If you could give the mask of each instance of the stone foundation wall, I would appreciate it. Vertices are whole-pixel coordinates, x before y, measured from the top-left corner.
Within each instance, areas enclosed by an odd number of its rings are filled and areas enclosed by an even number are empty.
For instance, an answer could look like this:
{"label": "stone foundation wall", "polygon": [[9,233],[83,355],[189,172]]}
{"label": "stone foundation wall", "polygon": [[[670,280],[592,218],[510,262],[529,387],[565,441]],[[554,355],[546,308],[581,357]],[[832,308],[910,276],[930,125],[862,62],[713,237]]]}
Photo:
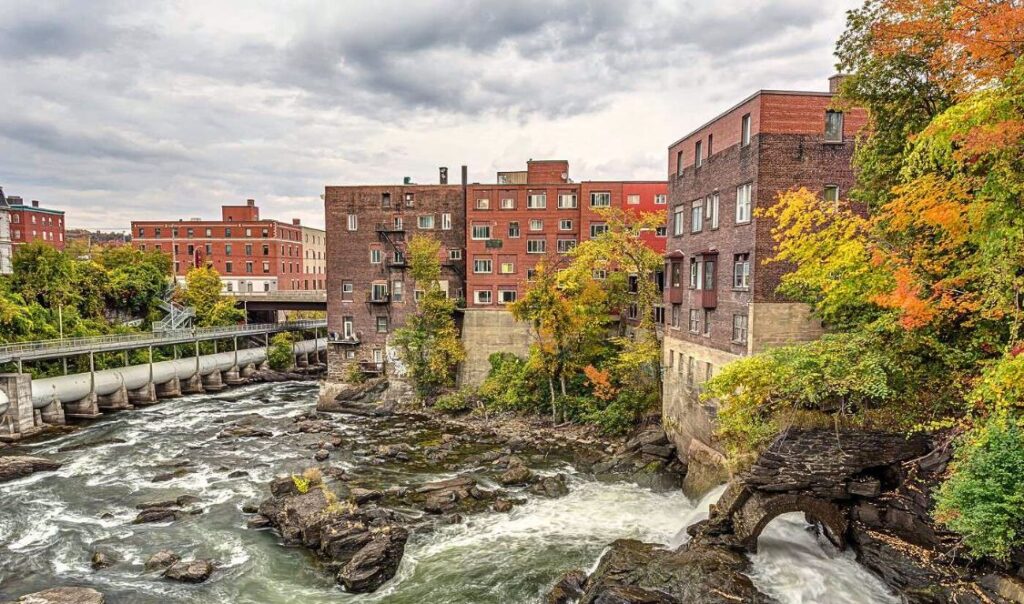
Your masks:
{"label": "stone foundation wall", "polygon": [[508,310],[487,310],[467,309],[464,313],[462,331],[462,338],[467,356],[459,371],[459,385],[478,386],[486,377],[490,368],[488,357],[495,352],[508,352],[524,357],[528,355],[531,342],[530,326],[526,323],[516,321]]}
{"label": "stone foundation wall", "polygon": [[799,342],[813,341],[825,334],[821,322],[812,316],[809,305],[798,303],[751,303],[749,311],[749,337],[748,354],[754,354],[772,347]]}

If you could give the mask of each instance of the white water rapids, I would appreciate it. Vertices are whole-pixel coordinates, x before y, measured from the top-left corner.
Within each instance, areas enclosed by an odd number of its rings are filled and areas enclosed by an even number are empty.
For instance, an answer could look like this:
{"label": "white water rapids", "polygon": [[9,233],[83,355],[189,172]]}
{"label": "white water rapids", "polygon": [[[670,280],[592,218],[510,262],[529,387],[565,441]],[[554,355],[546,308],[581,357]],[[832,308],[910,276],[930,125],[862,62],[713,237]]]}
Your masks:
{"label": "white water rapids", "polygon": [[[110,604],[202,603],[263,604],[349,602],[395,604],[526,604],[539,602],[559,574],[574,568],[592,569],[610,541],[627,537],[674,546],[685,540],[685,526],[702,518],[719,490],[695,505],[680,493],[659,494],[624,483],[601,483],[579,474],[571,474],[569,495],[558,499],[533,498],[509,512],[470,516],[465,522],[411,538],[397,576],[375,594],[345,595],[303,549],[282,547],[272,532],[247,530],[241,506],[265,498],[267,481],[276,474],[310,465],[311,449],[289,438],[232,440],[215,438],[225,424],[254,412],[287,426],[290,418],[312,408],[316,392],[312,384],[279,384],[247,387],[218,395],[184,397],[151,407],[112,415],[74,434],[19,450],[63,461],[62,469],[0,485],[0,602],[55,585],[89,585],[105,593]],[[761,537],[759,553],[753,556],[752,578],[759,589],[785,603],[848,604],[898,603],[879,581],[855,563],[852,556],[816,539],[798,515],[775,520]],[[211,557],[221,565],[209,582],[199,585],[179,585],[142,572],[142,564],[151,553],[168,547],[186,556]],[[132,525],[136,503],[185,493],[199,496],[204,513],[163,524]],[[109,569],[92,571],[88,557],[99,545],[116,550],[123,560]],[[433,477],[384,467],[371,470],[397,483],[421,482]],[[367,427],[354,418],[343,429],[351,442],[372,446]],[[185,458],[191,471],[165,482],[153,483],[152,478]],[[358,461],[338,458],[331,462],[352,469]],[[228,474],[241,468],[249,476],[231,478]],[[69,445],[89,444],[80,450],[59,451]],[[555,470],[572,472],[568,465]]]}

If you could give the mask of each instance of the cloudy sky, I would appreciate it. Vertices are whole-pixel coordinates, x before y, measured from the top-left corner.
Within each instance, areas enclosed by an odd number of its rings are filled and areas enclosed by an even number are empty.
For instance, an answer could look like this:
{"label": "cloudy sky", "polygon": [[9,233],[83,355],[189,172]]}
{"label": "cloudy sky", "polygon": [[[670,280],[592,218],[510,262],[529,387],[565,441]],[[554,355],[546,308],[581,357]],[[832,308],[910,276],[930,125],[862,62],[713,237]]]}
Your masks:
{"label": "cloudy sky", "polygon": [[406,175],[419,182],[436,182],[437,167],[469,165],[471,181],[493,181],[496,169],[521,169],[529,158],[566,158],[572,179],[664,178],[667,144],[760,87],[824,90],[833,71],[832,49],[854,0],[590,0],[340,0],[279,2],[90,0],[86,1],[0,0],[0,184],[6,192],[68,211],[68,225],[105,229],[126,228],[132,218],[216,216],[220,204],[256,198],[265,216],[323,225],[320,195],[325,184],[397,183]]}

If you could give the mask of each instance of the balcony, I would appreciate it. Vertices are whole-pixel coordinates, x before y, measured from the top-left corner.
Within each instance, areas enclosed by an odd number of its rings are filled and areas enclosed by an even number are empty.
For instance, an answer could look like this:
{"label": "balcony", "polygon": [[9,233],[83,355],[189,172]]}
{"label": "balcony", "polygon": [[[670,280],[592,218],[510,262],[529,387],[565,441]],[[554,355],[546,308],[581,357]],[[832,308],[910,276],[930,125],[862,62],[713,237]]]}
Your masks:
{"label": "balcony", "polygon": [[367,292],[367,302],[373,304],[389,304],[391,300],[389,294],[376,294]]}
{"label": "balcony", "polygon": [[379,233],[405,233],[404,225],[397,225],[386,223],[377,223],[375,230]]}
{"label": "balcony", "polygon": [[358,334],[350,334],[346,335],[335,332],[330,332],[328,335],[328,343],[340,345],[345,345],[356,346],[360,344],[360,339]]}
{"label": "balcony", "polygon": [[359,367],[362,373],[370,375],[383,375],[387,364],[383,362],[365,361],[359,362]]}

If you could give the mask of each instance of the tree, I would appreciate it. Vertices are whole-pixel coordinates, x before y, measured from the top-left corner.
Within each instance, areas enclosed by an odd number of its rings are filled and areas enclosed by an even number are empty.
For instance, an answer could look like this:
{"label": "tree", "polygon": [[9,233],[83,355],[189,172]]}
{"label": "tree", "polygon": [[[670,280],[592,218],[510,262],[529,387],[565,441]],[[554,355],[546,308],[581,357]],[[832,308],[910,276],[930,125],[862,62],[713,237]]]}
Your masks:
{"label": "tree", "polygon": [[244,320],[244,312],[236,308],[233,300],[221,296],[222,283],[218,272],[211,267],[197,267],[189,270],[186,276],[186,287],[178,292],[182,303],[195,309],[198,325],[205,327],[234,325]]}
{"label": "tree", "polygon": [[416,311],[407,318],[405,326],[396,331],[394,340],[404,364],[415,385],[418,394],[423,398],[433,397],[443,389],[454,385],[457,365],[465,358],[465,352],[454,323],[455,301],[451,300],[440,287],[441,267],[440,263],[441,245],[437,239],[426,235],[416,235],[409,242],[407,252],[409,263],[409,272],[417,288],[424,292],[416,305]]}
{"label": "tree", "polygon": [[270,346],[268,351],[267,360],[272,369],[279,371],[286,371],[292,368],[295,362],[293,350],[294,337],[289,332],[282,332],[277,334],[271,339]]}

